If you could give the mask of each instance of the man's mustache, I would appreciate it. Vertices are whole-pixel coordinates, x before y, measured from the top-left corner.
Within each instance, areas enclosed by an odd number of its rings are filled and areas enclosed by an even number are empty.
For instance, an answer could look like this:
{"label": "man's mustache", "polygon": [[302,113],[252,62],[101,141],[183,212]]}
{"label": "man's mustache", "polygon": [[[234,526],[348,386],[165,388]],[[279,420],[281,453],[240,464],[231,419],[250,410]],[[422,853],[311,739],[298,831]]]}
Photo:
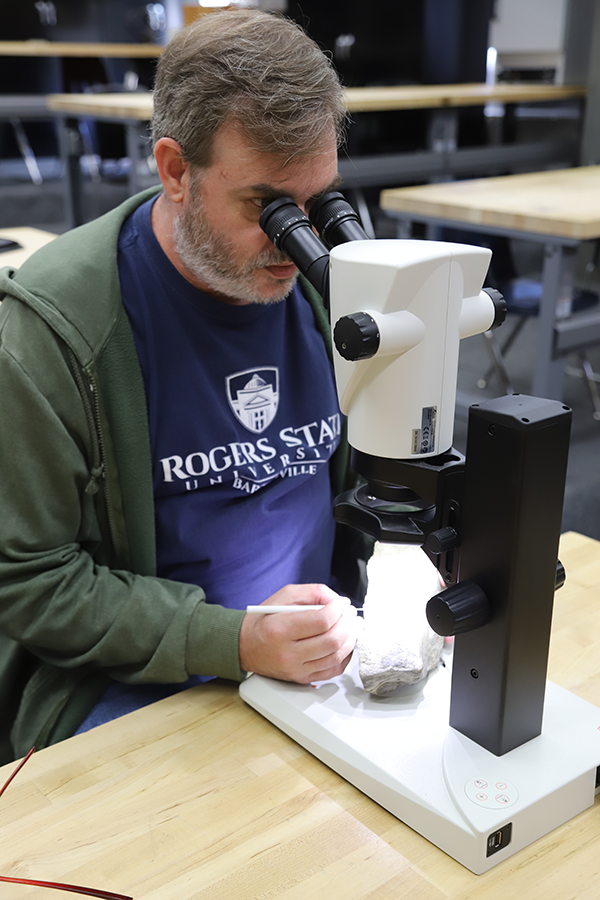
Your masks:
{"label": "man's mustache", "polygon": [[293,261],[284,253],[275,250],[274,252],[266,251],[258,255],[253,262],[253,268],[261,268],[271,266],[280,266],[293,264]]}

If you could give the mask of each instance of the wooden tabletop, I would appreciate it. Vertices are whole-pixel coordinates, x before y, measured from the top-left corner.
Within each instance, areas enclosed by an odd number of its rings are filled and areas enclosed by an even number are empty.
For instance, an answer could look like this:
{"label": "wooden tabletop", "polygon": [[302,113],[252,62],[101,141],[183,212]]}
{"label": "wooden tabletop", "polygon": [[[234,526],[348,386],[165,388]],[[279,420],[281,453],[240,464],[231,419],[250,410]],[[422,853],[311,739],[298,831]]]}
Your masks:
{"label": "wooden tabletop", "polygon": [[47,96],[47,109],[71,115],[83,115],[101,118],[114,118],[125,121],[130,120],[148,121],[152,118],[153,104],[152,92],[123,92],[122,93],[76,94],[51,94]]}
{"label": "wooden tabletop", "polygon": [[[390,86],[348,88],[346,92],[348,109],[353,112],[392,109],[410,109],[436,107],[482,105],[490,101],[507,103],[530,102],[578,98],[586,95],[586,85],[517,84],[503,83],[491,86],[481,83],[466,84]],[[159,57],[165,46],[149,43],[112,43],[66,42],[32,39],[23,41],[0,41],[0,55],[10,56],[113,57]]]}
{"label": "wooden tabletop", "polygon": [[[363,795],[242,702],[234,684],[213,682],[180,694],[35,754],[0,799],[0,875],[69,882],[131,895],[137,900],[256,900],[273,896],[287,900],[475,900],[541,900],[596,900],[598,893],[598,849],[600,845],[600,797],[593,807],[481,876],[471,873]],[[600,543],[571,533],[561,539],[561,559],[567,569],[567,584],[557,593],[550,658],[550,678],[600,707]],[[43,900],[40,889],[2,885],[2,898]],[[13,767],[5,766],[0,773],[3,782]]]}
{"label": "wooden tabletop", "polygon": [[24,41],[0,41],[0,56],[61,57],[119,57],[123,58],[138,57],[156,57],[162,54],[164,47],[159,45],[148,43],[101,43],[79,42],[64,42],[33,39]]}
{"label": "wooden tabletop", "polygon": [[465,84],[400,86],[367,87],[351,88],[346,89],[346,104],[349,112],[379,111],[384,110],[474,106],[480,106],[489,102],[506,103],[535,102],[545,102],[585,97],[586,87],[582,85],[516,84],[502,83],[491,86],[481,83]]}
{"label": "wooden tabletop", "polygon": [[53,233],[30,227],[15,227],[13,228],[0,229],[0,238],[13,240],[20,244],[21,248],[19,249],[0,252],[0,267],[9,266],[19,267],[31,254],[41,247],[53,240],[57,235]]}
{"label": "wooden tabletop", "polygon": [[600,237],[600,166],[593,166],[478,179],[385,190],[380,194],[380,205],[384,209],[405,214],[408,219],[411,215],[472,225],[475,229],[478,225],[496,227],[509,230],[581,240]]}
{"label": "wooden tabletop", "polygon": [[[585,97],[585,86],[523,85],[498,85],[491,87],[481,84],[460,84],[456,85],[430,85],[405,87],[349,88],[345,90],[346,106],[350,112],[376,111],[482,105],[489,101],[502,102],[549,101]],[[152,94],[56,94],[48,96],[48,107],[53,110],[74,114],[138,120],[149,120],[152,115]]]}

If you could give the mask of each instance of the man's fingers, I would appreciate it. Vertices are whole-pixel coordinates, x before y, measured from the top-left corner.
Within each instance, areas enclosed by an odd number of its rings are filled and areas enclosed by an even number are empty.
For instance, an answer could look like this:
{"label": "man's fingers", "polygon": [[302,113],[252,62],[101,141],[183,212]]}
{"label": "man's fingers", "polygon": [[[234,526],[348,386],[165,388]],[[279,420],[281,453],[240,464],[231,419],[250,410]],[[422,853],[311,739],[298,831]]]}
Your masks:
{"label": "man's fingers", "polygon": [[[311,638],[296,643],[293,651],[298,664],[302,683],[333,677],[344,671],[356,644],[358,633],[358,618],[353,610],[353,618],[345,617],[328,632],[315,638]],[[323,675],[327,671],[330,675]]]}
{"label": "man's fingers", "polygon": [[295,604],[309,605],[316,604],[326,604],[336,599],[339,599],[339,595],[326,585],[318,583],[309,583],[305,584],[293,584],[287,585],[276,592],[261,604],[265,606],[272,605]]}
{"label": "man's fingers", "polygon": [[299,683],[307,684],[319,681],[324,681],[339,676],[344,672],[352,657],[352,650],[340,662],[329,660],[323,660],[317,661],[321,666],[303,675],[302,679]]}
{"label": "man's fingers", "polygon": [[354,608],[348,607],[330,628],[324,629],[321,633],[309,635],[296,641],[296,650],[306,663],[311,663],[315,661],[328,658],[334,653],[338,653],[351,641],[353,647],[358,635],[357,616]]}
{"label": "man's fingers", "polygon": [[314,637],[319,637],[330,631],[352,608],[350,603],[343,598],[336,598],[336,600],[317,610],[304,612],[300,614],[294,613],[287,614],[283,611],[269,617],[273,635],[279,638],[296,641],[309,640]]}

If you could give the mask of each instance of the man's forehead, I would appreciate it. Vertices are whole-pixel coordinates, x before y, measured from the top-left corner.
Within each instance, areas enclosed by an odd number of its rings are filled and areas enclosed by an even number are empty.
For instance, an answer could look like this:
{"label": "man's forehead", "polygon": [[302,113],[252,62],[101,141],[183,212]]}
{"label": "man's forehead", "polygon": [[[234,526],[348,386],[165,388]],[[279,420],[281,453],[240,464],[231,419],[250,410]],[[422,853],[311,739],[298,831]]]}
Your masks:
{"label": "man's forehead", "polygon": [[[285,186],[280,183],[259,182],[261,183],[249,184],[246,189],[258,197],[265,199],[276,199],[285,195]],[[334,176],[323,185],[316,188],[316,194],[324,194],[337,189],[341,185],[342,179],[340,174],[336,172]],[[318,164],[315,168],[315,175],[318,170]]]}
{"label": "man's forehead", "polygon": [[278,154],[259,151],[252,143],[238,128],[232,125],[222,126],[216,134],[213,146],[213,160],[211,166],[219,170],[223,178],[235,177],[249,188],[256,186],[279,186],[287,182],[312,176],[327,169],[325,179],[332,179],[331,169],[337,169],[337,145],[333,133],[330,140],[322,140],[317,147],[311,147],[309,151],[290,158],[289,154]]}

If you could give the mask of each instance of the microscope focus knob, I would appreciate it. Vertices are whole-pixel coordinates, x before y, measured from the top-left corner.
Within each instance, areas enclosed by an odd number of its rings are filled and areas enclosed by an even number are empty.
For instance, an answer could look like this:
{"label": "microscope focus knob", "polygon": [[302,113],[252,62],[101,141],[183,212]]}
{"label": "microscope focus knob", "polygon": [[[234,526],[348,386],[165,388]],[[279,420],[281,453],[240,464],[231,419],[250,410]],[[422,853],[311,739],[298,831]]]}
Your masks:
{"label": "microscope focus knob", "polygon": [[459,545],[459,536],[455,529],[450,526],[445,526],[429,534],[426,540],[426,545],[429,550],[436,555],[453,550]]}
{"label": "microscope focus knob", "polygon": [[434,596],[428,602],[426,608],[427,619],[433,631],[442,636],[450,636],[474,630],[486,624],[491,619],[491,610],[489,602],[485,594],[474,582],[461,582]]}
{"label": "microscope focus knob", "polygon": [[333,336],[335,345],[340,355],[346,360],[355,361],[371,358],[376,355],[379,348],[380,340],[379,326],[369,314],[364,312],[357,312],[340,318],[334,327]]}

